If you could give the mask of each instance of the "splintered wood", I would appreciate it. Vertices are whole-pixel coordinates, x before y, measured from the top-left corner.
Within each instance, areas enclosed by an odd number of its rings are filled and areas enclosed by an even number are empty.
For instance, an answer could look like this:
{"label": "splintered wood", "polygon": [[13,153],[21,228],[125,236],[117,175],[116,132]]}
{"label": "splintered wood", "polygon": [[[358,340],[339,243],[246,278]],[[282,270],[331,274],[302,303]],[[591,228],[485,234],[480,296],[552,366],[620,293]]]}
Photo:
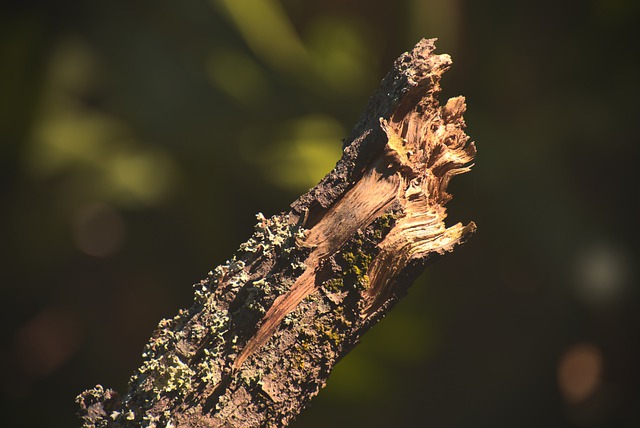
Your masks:
{"label": "splintered wood", "polygon": [[334,365],[358,343],[360,337],[403,296],[417,275],[436,257],[451,251],[475,231],[474,223],[445,226],[447,186],[453,176],[469,171],[476,150],[464,132],[464,97],[455,97],[441,107],[437,99],[440,77],[452,63],[448,55],[434,55],[435,40],[423,40],[397,60],[345,143],[343,156],[334,169],[319,184],[292,204],[290,212],[266,219],[260,214],[254,235],[226,262],[196,286],[194,305],[168,320],[163,320],[145,348],[144,363],[131,378],[128,392],[122,396],[99,386],[78,396],[84,426],[171,426],[182,427],[205,426],[285,426],[324,385]]}

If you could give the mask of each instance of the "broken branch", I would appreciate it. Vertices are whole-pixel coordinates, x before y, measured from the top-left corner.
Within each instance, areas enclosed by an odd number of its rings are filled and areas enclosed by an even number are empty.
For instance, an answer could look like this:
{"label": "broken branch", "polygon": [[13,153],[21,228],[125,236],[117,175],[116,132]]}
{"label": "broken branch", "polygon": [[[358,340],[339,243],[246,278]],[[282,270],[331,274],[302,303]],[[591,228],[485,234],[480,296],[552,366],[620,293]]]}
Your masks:
{"label": "broken branch", "polygon": [[196,286],[193,306],[160,323],[143,352],[144,362],[131,378],[128,391],[122,396],[99,386],[78,396],[84,427],[152,427],[285,426],[324,385],[334,365],[357,344],[362,334],[378,321],[407,290],[417,275],[437,256],[451,251],[475,230],[475,224],[445,226],[447,186],[452,177],[468,171],[476,150],[464,132],[464,97],[455,97],[441,107],[437,99],[440,77],[452,63],[448,55],[434,55],[435,40],[423,40],[397,60],[344,145],[344,154],[336,166],[319,184],[292,204],[289,212],[266,219],[259,213],[254,235],[240,247],[237,253]]}

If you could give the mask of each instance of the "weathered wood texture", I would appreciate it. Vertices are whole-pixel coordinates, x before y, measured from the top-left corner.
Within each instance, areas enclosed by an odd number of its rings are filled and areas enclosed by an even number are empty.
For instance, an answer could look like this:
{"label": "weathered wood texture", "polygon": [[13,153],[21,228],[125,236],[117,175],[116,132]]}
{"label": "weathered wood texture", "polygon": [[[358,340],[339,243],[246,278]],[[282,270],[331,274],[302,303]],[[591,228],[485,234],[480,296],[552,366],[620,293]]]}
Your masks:
{"label": "weathered wood texture", "polygon": [[383,316],[406,291],[418,274],[437,256],[452,250],[475,230],[475,224],[444,226],[447,183],[453,176],[467,171],[476,151],[463,130],[464,98],[452,98],[442,107],[437,100],[440,77],[452,63],[448,55],[434,55],[434,40],[423,40],[397,60],[344,144],[344,154],[335,167],[319,184],[292,204],[290,212],[267,219],[259,215],[254,235],[228,261],[195,286],[194,304],[171,319],[162,320],[145,348],[143,365],[132,375],[128,392],[121,396],[99,386],[78,396],[84,427],[102,426],[117,427],[144,426],[156,427],[285,426],[324,385],[334,365],[357,344],[362,334]]}

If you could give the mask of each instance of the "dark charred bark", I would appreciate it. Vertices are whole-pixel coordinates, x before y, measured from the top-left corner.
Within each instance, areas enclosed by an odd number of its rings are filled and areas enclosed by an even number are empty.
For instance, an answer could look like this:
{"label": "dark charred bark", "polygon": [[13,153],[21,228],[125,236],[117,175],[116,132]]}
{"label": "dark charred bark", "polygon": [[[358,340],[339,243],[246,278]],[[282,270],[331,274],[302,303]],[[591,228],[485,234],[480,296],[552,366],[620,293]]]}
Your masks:
{"label": "dark charred bark", "polygon": [[195,286],[194,304],[171,319],[162,320],[145,348],[143,365],[132,376],[127,393],[121,396],[99,386],[78,396],[84,427],[204,427],[235,426],[250,427],[286,425],[324,385],[334,365],[357,344],[361,336],[404,295],[415,278],[436,257],[452,250],[475,230],[475,224],[445,226],[445,204],[451,197],[445,190],[452,176],[468,171],[476,149],[463,131],[464,98],[452,98],[442,107],[437,100],[440,77],[452,63],[448,55],[434,55],[434,40],[423,40],[397,60],[344,145],[344,154],[336,166],[319,184],[292,204],[289,212],[266,219],[259,214],[254,234],[232,258]]}

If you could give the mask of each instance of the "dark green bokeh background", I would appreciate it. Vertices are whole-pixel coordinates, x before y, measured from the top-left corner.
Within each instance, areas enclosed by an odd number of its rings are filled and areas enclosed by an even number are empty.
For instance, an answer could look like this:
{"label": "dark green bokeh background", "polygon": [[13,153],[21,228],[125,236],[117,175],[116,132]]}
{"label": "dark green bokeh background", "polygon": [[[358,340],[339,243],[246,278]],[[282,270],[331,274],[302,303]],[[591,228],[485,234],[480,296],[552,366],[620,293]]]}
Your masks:
{"label": "dark green bokeh background", "polygon": [[422,37],[439,37],[439,51],[451,54],[455,63],[443,81],[444,96],[466,95],[468,132],[479,149],[475,169],[452,183],[451,221],[477,221],[480,231],[470,243],[428,270],[405,299],[336,369],[327,387],[294,424],[295,428],[332,426],[535,427],[640,427],[640,307],[638,259],[638,128],[640,3],[632,0],[529,1],[364,0],[311,2],[266,0],[102,1],[3,1],[0,17],[0,239],[2,336],[0,386],[3,426],[75,427],[75,394],[98,383],[122,391],[156,322],[191,304],[191,285],[230,255],[251,232],[255,213],[276,214],[329,171],[340,155],[340,144],[394,59]]}

